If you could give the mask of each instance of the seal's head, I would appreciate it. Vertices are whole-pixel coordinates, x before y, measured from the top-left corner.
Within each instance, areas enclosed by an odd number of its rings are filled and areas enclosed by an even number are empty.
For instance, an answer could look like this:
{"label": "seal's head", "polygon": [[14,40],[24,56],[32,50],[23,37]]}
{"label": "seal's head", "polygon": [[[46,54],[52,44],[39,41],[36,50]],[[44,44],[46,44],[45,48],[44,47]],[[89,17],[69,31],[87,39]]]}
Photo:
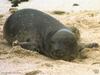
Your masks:
{"label": "seal's head", "polygon": [[75,57],[77,54],[77,41],[74,34],[69,30],[67,29],[61,29],[59,30],[51,37],[50,44],[51,49],[50,54],[51,57],[57,59],[71,60],[74,58],[75,58]]}

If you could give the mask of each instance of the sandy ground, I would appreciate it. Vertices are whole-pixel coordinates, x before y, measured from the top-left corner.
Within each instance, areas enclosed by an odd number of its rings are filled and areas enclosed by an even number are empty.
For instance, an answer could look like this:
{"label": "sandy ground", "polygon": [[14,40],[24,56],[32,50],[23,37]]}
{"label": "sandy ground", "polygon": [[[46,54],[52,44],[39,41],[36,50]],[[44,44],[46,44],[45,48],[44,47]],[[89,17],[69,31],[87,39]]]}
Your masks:
{"label": "sandy ground", "polygon": [[[2,28],[6,19],[10,14],[10,12],[8,12],[0,14],[0,75],[100,75],[100,48],[86,48],[84,49],[82,54],[87,57],[85,58],[79,58],[81,57],[75,59],[74,61],[70,62],[62,60],[54,60],[44,56],[36,52],[28,51],[30,50],[22,49],[21,47],[17,46],[12,47],[8,46],[6,41],[3,38]],[[61,15],[55,14],[54,14],[51,12],[45,12],[56,18],[60,21],[67,26],[73,26],[77,27],[80,31],[81,35],[81,37],[80,41],[86,43],[96,42],[100,44],[100,12],[95,10],[96,11],[87,11],[83,10],[85,11],[75,12],[64,12],[66,13]],[[7,6],[9,6],[8,3]]]}

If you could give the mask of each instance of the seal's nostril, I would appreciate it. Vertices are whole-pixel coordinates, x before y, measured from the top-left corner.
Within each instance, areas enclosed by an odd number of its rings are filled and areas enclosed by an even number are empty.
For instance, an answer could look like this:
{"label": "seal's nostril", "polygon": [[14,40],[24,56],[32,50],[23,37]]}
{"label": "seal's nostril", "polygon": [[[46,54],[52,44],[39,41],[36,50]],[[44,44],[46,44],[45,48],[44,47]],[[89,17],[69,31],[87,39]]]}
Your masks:
{"label": "seal's nostril", "polygon": [[71,57],[67,60],[70,61],[71,61],[75,59],[75,57],[73,56],[69,56]]}
{"label": "seal's nostril", "polygon": [[72,61],[74,59],[76,58],[73,56],[70,57]]}

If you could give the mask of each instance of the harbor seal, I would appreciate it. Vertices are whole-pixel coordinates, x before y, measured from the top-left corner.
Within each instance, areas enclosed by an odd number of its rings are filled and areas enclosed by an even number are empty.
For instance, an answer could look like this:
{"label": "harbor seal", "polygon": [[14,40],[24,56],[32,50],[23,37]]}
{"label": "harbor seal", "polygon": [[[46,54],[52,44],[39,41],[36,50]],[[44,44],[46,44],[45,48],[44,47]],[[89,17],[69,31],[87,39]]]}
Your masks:
{"label": "harbor seal", "polygon": [[78,50],[78,45],[77,38],[72,30],[64,25],[54,18],[45,13],[38,10],[32,9],[21,9],[23,10],[19,10],[15,12],[15,13],[8,17],[8,19],[7,19],[3,28],[3,35],[4,37],[11,46],[13,43],[13,42],[17,41],[17,44],[21,46],[23,48],[30,50],[37,51],[42,54],[46,56],[50,57],[54,59],[58,59],[69,60],[69,61],[73,59],[77,56]]}

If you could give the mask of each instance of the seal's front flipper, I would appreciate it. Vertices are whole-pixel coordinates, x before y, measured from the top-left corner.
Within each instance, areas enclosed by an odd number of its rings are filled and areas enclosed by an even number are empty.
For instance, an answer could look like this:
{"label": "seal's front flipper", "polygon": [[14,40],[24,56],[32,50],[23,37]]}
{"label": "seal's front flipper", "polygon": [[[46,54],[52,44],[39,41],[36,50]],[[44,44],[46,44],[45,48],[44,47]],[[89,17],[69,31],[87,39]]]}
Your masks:
{"label": "seal's front flipper", "polygon": [[12,44],[12,46],[18,46],[18,45],[25,49],[36,51],[38,51],[38,49],[34,43],[30,42],[20,42],[16,40],[16,42],[15,40]]}

